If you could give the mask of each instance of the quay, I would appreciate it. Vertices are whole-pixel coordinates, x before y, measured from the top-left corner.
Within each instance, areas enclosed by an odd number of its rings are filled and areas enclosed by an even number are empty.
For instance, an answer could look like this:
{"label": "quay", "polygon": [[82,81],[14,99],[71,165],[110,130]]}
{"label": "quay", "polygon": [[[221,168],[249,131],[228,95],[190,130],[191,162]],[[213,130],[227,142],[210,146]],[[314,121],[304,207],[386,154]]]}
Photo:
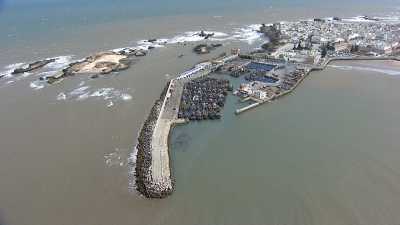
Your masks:
{"label": "quay", "polygon": [[236,110],[235,112],[236,114],[240,114],[244,112],[254,108],[257,107],[263,103],[257,102],[255,103],[254,103],[250,105],[244,107]]}

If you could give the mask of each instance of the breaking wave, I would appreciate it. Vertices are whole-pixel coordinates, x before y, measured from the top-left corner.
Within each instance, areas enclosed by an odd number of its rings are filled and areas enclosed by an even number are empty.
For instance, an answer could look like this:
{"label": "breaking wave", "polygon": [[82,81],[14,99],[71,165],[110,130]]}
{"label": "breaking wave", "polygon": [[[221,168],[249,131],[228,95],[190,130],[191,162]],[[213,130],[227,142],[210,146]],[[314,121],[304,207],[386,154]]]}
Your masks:
{"label": "breaking wave", "polygon": [[123,90],[116,89],[111,87],[107,88],[102,88],[94,89],[89,86],[81,86],[68,92],[61,92],[57,95],[56,99],[59,101],[73,100],[80,101],[86,100],[90,98],[103,100],[103,101],[107,102],[107,107],[111,107],[115,105],[115,103],[120,102],[124,102],[132,100],[133,96],[129,93],[129,89]]}
{"label": "breaking wave", "polygon": [[138,151],[135,145],[135,148],[131,152],[128,158],[127,164],[128,166],[128,190],[132,193],[139,193],[137,192],[136,179],[136,167],[137,155]]}

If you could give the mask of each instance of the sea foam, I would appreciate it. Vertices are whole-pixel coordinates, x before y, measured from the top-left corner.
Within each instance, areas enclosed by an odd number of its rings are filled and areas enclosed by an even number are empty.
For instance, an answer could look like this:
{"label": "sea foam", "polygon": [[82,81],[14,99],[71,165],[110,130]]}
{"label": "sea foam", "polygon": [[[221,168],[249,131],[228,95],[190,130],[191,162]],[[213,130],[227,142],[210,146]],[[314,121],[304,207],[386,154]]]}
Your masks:
{"label": "sea foam", "polygon": [[263,36],[263,34],[259,32],[259,27],[260,29],[261,24],[254,24],[250,25],[246,26],[248,27],[239,28],[235,28],[234,34],[233,37],[238,40],[241,41],[247,42],[248,44],[252,44],[257,41],[262,40]]}

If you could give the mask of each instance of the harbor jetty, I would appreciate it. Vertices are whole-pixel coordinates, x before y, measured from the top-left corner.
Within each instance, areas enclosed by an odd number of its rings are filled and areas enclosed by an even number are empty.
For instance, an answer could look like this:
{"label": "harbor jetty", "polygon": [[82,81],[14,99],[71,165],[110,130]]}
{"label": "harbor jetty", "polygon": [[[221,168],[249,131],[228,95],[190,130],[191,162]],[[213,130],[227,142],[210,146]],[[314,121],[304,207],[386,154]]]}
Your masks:
{"label": "harbor jetty", "polygon": [[162,198],[166,197],[172,193],[174,188],[173,180],[170,167],[170,163],[168,143],[169,135],[170,131],[175,124],[183,123],[187,122],[182,119],[178,119],[177,114],[180,102],[183,84],[179,81],[173,78],[165,87],[162,93],[153,106],[147,119],[143,125],[139,135],[137,146],[136,176],[137,190],[147,198]]}
{"label": "harbor jetty", "polygon": [[[224,63],[237,57],[228,56],[221,59],[216,63],[207,62],[199,64],[194,68],[181,74],[175,79],[170,80],[165,87],[160,96],[155,102],[139,133],[138,141],[136,146],[137,152],[137,158],[135,170],[136,182],[137,191],[147,198],[164,198],[170,195],[174,189],[174,181],[171,169],[171,164],[169,150],[169,135],[174,126],[178,124],[186,123],[191,119],[184,116],[179,116],[180,111],[185,108],[181,102],[186,99],[188,105],[198,108],[204,104],[201,113],[205,112],[201,116],[207,115],[207,118],[214,119],[218,117],[217,112],[224,104],[226,94],[224,94],[229,88],[229,82],[224,80],[207,78],[207,75],[219,68]],[[196,102],[189,101],[189,95],[193,97],[199,94]],[[204,97],[198,93],[204,90]],[[207,90],[212,90],[209,95]],[[204,102],[202,97],[209,102]],[[200,112],[196,109],[195,113]]]}

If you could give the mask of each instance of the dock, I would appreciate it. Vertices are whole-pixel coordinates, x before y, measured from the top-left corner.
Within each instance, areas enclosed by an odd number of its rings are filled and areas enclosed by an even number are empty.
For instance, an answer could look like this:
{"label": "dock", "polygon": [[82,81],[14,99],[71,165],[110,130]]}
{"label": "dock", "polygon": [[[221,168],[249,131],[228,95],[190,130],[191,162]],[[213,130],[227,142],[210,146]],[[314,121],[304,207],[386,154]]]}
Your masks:
{"label": "dock", "polygon": [[254,103],[250,105],[244,107],[236,110],[235,112],[236,114],[240,114],[244,112],[254,108],[257,107],[263,103],[255,102],[257,103]]}

